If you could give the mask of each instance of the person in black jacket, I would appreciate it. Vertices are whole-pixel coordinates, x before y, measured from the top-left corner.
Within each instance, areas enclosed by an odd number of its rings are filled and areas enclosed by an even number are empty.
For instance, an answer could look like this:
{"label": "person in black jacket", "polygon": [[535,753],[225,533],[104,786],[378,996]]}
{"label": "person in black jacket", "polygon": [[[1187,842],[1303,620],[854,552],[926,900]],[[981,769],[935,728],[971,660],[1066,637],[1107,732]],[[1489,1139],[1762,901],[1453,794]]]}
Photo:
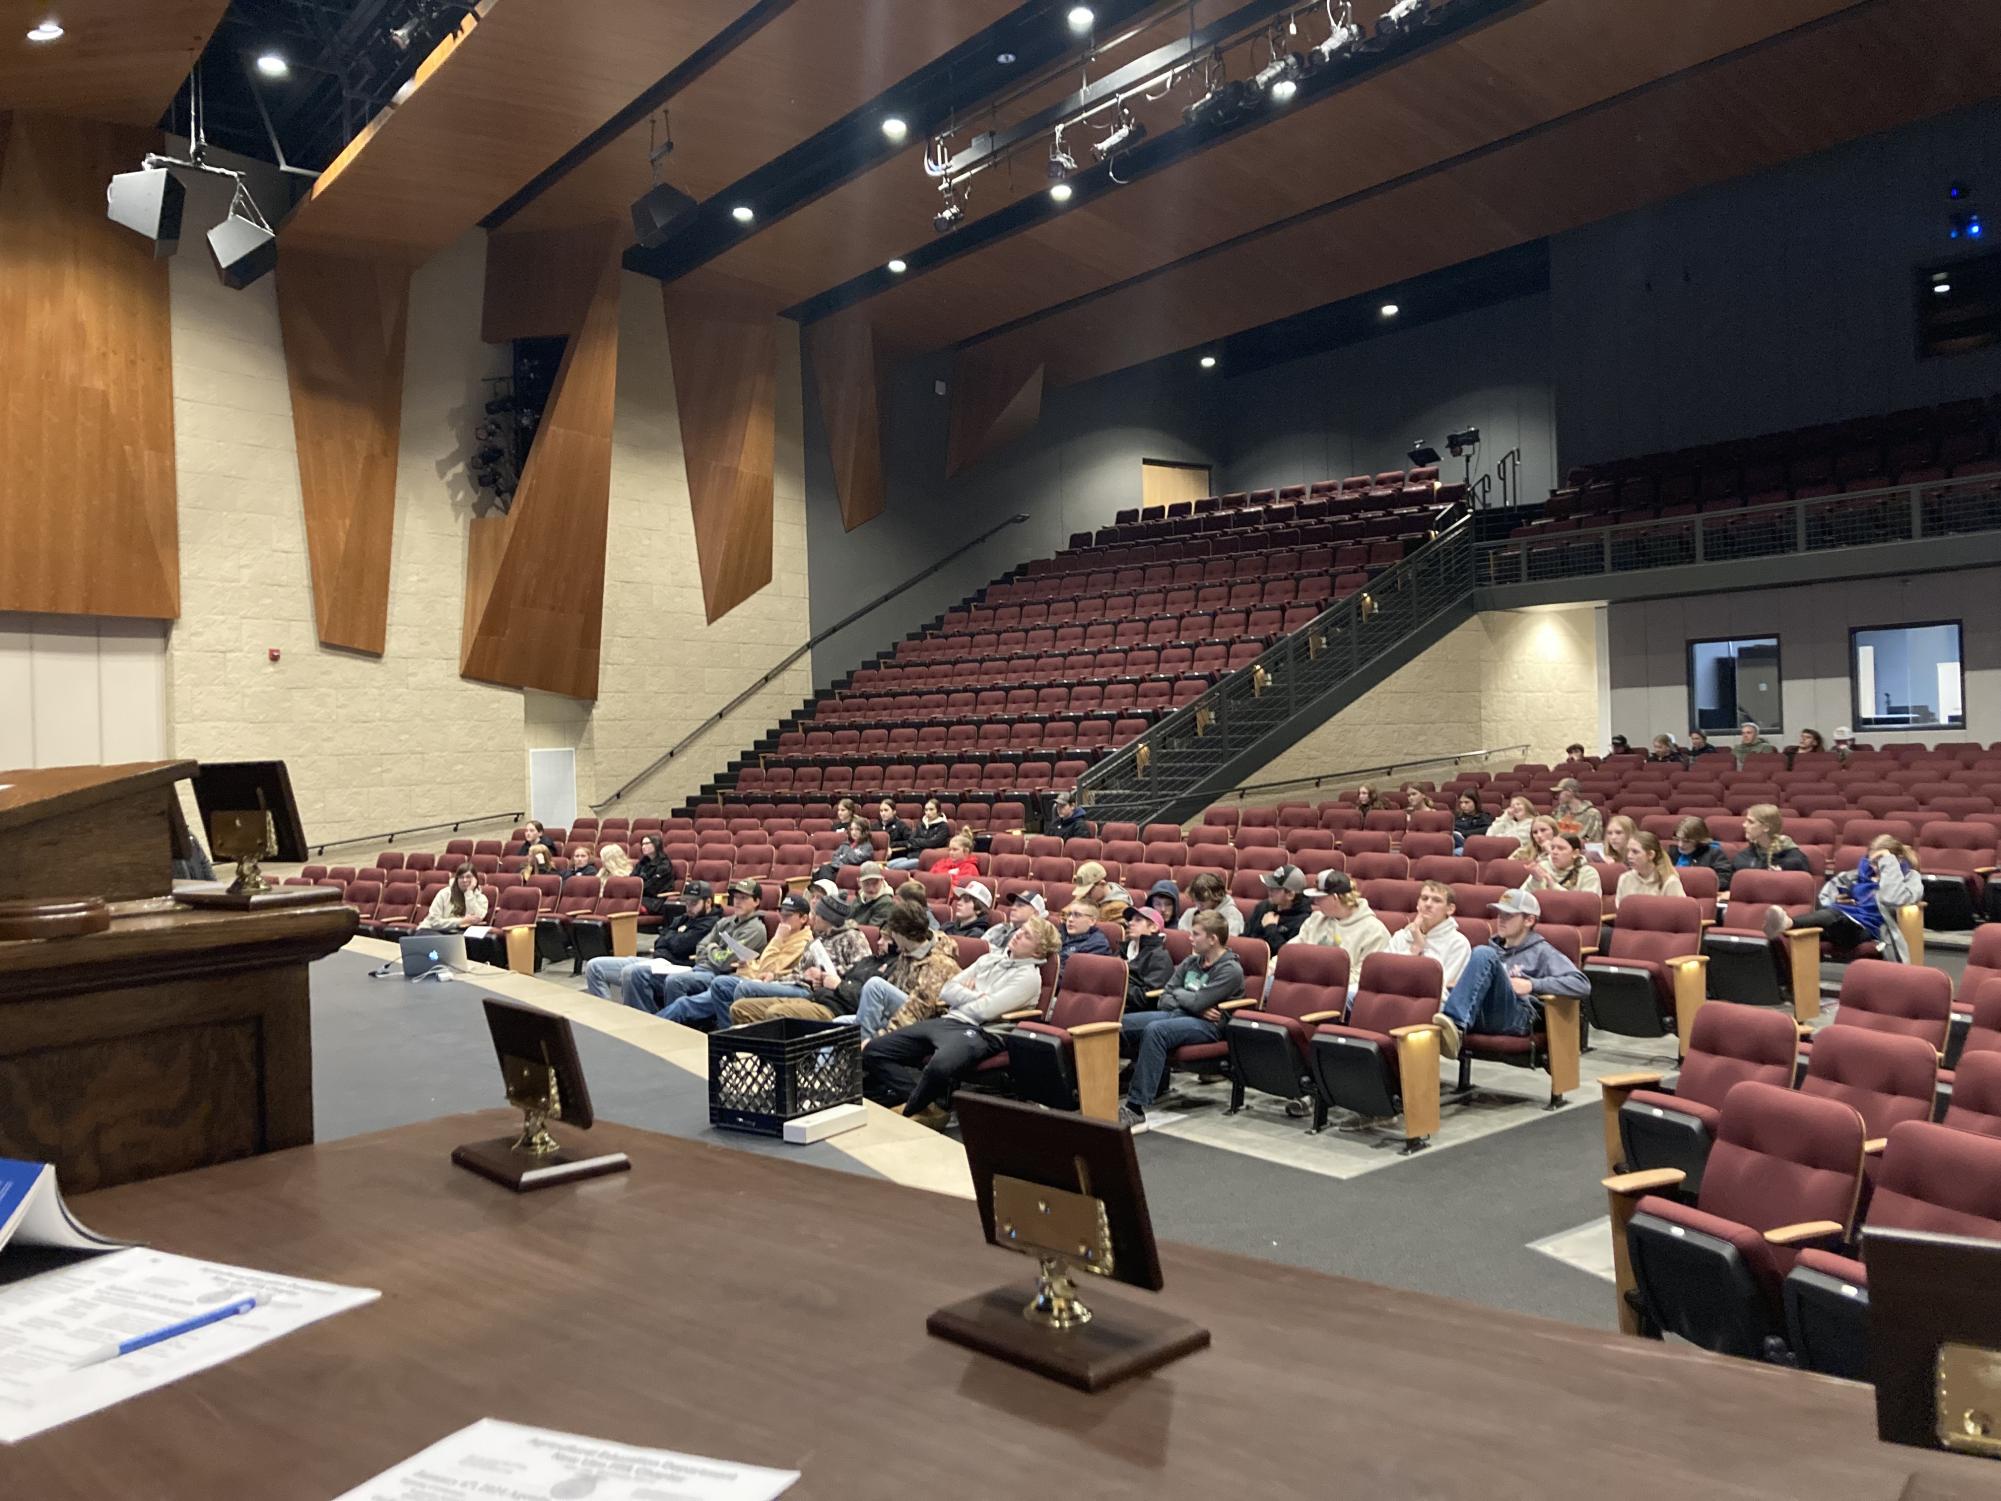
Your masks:
{"label": "person in black jacket", "polygon": [[567,875],[572,877],[599,876],[602,872],[593,851],[589,845],[580,843],[573,846],[570,855],[571,864]]}
{"label": "person in black jacket", "polygon": [[1791,839],[1783,833],[1783,816],[1774,804],[1757,804],[1747,809],[1744,818],[1745,845],[1731,862],[1732,873],[1747,870],[1784,870],[1811,873],[1811,868],[1805,855]]}
{"label": "person in black jacket", "polygon": [[1299,896],[1307,887],[1307,877],[1295,866],[1288,864],[1260,874],[1260,881],[1268,893],[1267,898],[1258,904],[1246,925],[1245,936],[1263,938],[1274,953],[1286,942],[1296,936],[1308,915],[1308,906]]}
{"label": "person in black jacket", "polygon": [[884,798],[879,801],[875,826],[875,831],[882,835],[885,848],[885,858],[901,856],[907,853],[911,836],[910,826],[896,815],[895,806],[891,799]]}
{"label": "person in black jacket", "polygon": [[943,816],[937,798],[926,798],[918,824],[907,832],[907,852],[887,861],[889,867],[895,869],[917,869],[926,862],[931,852],[945,848],[952,833],[950,823]]}
{"label": "person in black jacket", "polygon": [[1477,792],[1467,788],[1458,794],[1454,802],[1454,825],[1455,847],[1462,848],[1466,837],[1485,836],[1492,821],[1491,815],[1481,806]]}
{"label": "person in black jacket", "polygon": [[983,937],[992,925],[991,913],[993,894],[983,882],[971,881],[952,892],[951,920],[944,925],[944,933],[954,936]]}
{"label": "person in black jacket", "polygon": [[674,868],[657,836],[649,833],[640,837],[640,857],[632,873],[642,881],[642,910],[658,916],[664,913],[667,900],[673,888]]}
{"label": "person in black jacket", "polygon": [[[698,948],[719,919],[712,906],[712,889],[704,882],[690,881],[679,896],[685,910],[677,920],[663,926],[654,937],[653,956],[679,966],[693,966]],[[607,956],[589,959],[584,970],[587,993],[614,999],[620,995],[626,970],[651,963],[647,958]]]}
{"label": "person in black jacket", "polygon": [[1174,966],[1165,942],[1160,912],[1150,905],[1133,907],[1127,913],[1125,925],[1127,940],[1125,955],[1128,966],[1126,1010],[1146,1010],[1154,1005]]}
{"label": "person in black jacket", "polygon": [[1100,914],[1098,907],[1081,900],[1072,900],[1063,911],[1062,939],[1059,954],[1059,977],[1063,966],[1073,954],[1108,955],[1112,953],[1111,945],[1098,925]]}
{"label": "person in black jacket", "polygon": [[1045,833],[1064,839],[1093,837],[1092,827],[1077,804],[1074,793],[1065,791],[1056,796],[1045,827]]}
{"label": "person in black jacket", "polygon": [[525,839],[513,853],[525,856],[530,855],[537,844],[546,847],[552,857],[560,856],[561,850],[557,843],[547,834],[545,825],[539,820],[529,819],[524,826]]}
{"label": "person in black jacket", "polygon": [[1120,1108],[1117,1122],[1130,1128],[1143,1126],[1146,1112],[1163,1084],[1174,1048],[1221,1039],[1226,1018],[1221,1003],[1243,997],[1246,978],[1239,959],[1228,949],[1228,925],[1218,913],[1196,913],[1191,932],[1193,954],[1170,974],[1160,996],[1141,1011],[1128,1008],[1121,1019],[1121,1051],[1135,1058],[1126,1098]]}
{"label": "person in black jacket", "polygon": [[1706,866],[1716,873],[1719,889],[1727,890],[1733,869],[1730,857],[1713,839],[1705,820],[1695,815],[1682,819],[1676,830],[1673,862],[1677,867]]}

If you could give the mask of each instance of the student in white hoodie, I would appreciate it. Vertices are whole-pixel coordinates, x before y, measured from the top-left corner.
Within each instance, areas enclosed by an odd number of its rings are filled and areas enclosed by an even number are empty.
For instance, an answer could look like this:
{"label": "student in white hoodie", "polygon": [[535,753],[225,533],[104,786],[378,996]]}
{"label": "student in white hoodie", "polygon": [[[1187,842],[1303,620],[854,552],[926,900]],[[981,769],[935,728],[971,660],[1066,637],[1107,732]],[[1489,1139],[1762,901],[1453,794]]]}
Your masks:
{"label": "student in white hoodie", "polygon": [[1321,873],[1312,911],[1292,942],[1345,947],[1350,953],[1350,990],[1357,984],[1362,963],[1367,956],[1386,947],[1391,938],[1386,926],[1356,889],[1350,877],[1342,872],[1329,870]]}
{"label": "student in white hoodie", "polygon": [[1470,957],[1470,941],[1457,925],[1454,911],[1456,904],[1449,885],[1429,879],[1422,884],[1414,918],[1390,938],[1383,951],[1393,954],[1414,957],[1428,957],[1438,961],[1443,972],[1442,999],[1459,979]]}

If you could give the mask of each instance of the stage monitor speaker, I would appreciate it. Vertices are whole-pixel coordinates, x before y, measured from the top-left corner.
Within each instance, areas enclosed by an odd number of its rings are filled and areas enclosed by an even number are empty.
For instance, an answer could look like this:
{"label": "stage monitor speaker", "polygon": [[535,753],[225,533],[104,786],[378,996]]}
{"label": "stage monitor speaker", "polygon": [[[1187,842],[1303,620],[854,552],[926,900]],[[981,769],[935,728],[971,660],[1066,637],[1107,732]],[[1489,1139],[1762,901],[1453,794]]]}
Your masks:
{"label": "stage monitor speaker", "polygon": [[153,240],[156,259],[171,256],[178,246],[186,190],[167,167],[144,169],[112,175],[107,190],[107,216],[113,221]]}
{"label": "stage monitor speaker", "polygon": [[209,232],[208,239],[220,279],[227,287],[240,290],[273,270],[277,257],[276,238],[270,231],[247,219],[231,214]]}
{"label": "stage monitor speaker", "polygon": [[698,206],[695,199],[665,182],[656,184],[632,204],[631,213],[636,237],[640,245],[647,248],[656,248],[662,244],[688,220],[693,216]]}

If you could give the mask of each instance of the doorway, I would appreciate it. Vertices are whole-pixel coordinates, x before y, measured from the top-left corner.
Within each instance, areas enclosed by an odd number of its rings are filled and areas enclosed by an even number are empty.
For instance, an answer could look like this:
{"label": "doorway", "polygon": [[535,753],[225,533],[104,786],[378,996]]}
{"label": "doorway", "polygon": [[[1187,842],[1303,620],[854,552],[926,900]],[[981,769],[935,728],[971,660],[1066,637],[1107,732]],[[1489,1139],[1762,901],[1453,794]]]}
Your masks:
{"label": "doorway", "polygon": [[1142,509],[1150,511],[1166,507],[1170,503],[1200,499],[1210,495],[1210,467],[1206,465],[1142,459]]}

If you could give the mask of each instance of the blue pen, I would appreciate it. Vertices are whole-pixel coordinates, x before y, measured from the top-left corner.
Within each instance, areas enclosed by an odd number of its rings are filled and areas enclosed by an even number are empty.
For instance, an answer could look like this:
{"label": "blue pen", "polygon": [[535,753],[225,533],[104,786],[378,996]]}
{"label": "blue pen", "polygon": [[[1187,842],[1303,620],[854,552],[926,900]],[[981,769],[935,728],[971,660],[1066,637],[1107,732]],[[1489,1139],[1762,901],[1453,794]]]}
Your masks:
{"label": "blue pen", "polygon": [[260,1299],[254,1295],[221,1305],[176,1323],[99,1348],[75,1362],[71,1369],[81,1369],[116,1358],[250,1311],[260,1305]]}

